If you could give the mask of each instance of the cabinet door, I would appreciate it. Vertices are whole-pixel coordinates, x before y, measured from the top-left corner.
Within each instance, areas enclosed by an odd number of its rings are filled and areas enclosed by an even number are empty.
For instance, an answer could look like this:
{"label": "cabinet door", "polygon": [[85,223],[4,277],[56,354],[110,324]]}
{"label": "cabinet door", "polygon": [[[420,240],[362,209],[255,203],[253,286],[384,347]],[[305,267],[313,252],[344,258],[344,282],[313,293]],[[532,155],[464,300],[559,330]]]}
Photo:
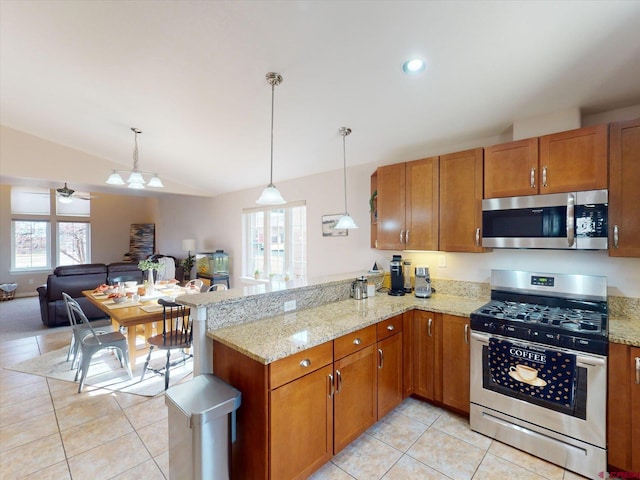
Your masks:
{"label": "cabinet door", "polygon": [[460,317],[444,314],[442,321],[442,400],[444,404],[463,412],[469,413],[470,407],[470,375],[469,318]]}
{"label": "cabinet door", "polygon": [[436,381],[441,376],[436,374],[441,368],[439,347],[441,335],[441,314],[430,312],[414,310],[413,353],[413,377],[414,383],[413,392],[418,395],[428,400],[435,401],[441,401],[441,396],[440,386],[436,387]]}
{"label": "cabinet door", "polygon": [[414,321],[413,317],[414,313],[412,310],[402,314],[403,326],[403,398],[406,398],[414,393],[414,377],[413,366],[414,350],[413,346],[414,332]]}
{"label": "cabinet door", "polygon": [[[334,367],[334,377],[335,392],[333,396],[334,406],[334,453],[336,454],[377,421],[377,398],[376,394],[377,382],[377,356],[374,344],[335,362]],[[286,478],[284,477],[271,477],[275,478]]]}
{"label": "cabinet door", "polygon": [[378,168],[377,182],[378,186],[377,208],[378,213],[377,224],[378,229],[377,244],[377,249],[395,249],[399,250],[403,249],[403,245],[405,225],[405,164],[401,163]]}
{"label": "cabinet door", "polygon": [[609,199],[609,256],[630,257],[640,257],[640,215],[637,210],[640,203],[640,141],[640,118],[622,123],[612,123],[610,134],[610,176]]}
{"label": "cabinet door", "polygon": [[332,458],[333,404],[330,394],[331,385],[330,381],[332,370],[331,366],[326,366],[270,392],[270,417],[269,424],[270,460],[270,479],[304,479]]}
{"label": "cabinet door", "polygon": [[608,172],[607,168],[608,152],[608,125],[598,125],[540,137],[539,143],[540,169],[540,193],[554,193],[598,189],[606,189],[608,185]]}
{"label": "cabinet door", "polygon": [[484,198],[492,198],[538,194],[538,137],[530,139],[521,140],[484,148]]}
{"label": "cabinet door", "polygon": [[405,248],[424,250],[438,250],[439,181],[439,157],[433,157],[406,163],[405,167],[406,183],[405,242]]}
{"label": "cabinet door", "polygon": [[630,411],[631,421],[631,461],[632,459],[631,471],[640,472],[640,383],[640,347],[630,347],[631,373],[631,407]]}
{"label": "cabinet door", "polygon": [[483,151],[481,147],[477,149],[440,156],[440,186],[439,247],[441,251],[460,252],[482,252],[481,241],[483,179]]}
{"label": "cabinet door", "polygon": [[403,378],[402,359],[402,342],[403,334],[401,332],[384,339],[377,344],[378,364],[377,418],[380,419],[394,408],[401,403],[403,396],[403,387],[402,382]]}

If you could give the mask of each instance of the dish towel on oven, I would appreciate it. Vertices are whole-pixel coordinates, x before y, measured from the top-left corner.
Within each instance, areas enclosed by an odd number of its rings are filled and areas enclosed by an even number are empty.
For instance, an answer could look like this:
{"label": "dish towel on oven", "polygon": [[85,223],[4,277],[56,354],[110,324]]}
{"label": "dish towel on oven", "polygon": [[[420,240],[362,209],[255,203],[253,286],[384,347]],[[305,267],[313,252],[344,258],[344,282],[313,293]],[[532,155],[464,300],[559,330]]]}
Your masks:
{"label": "dish towel on oven", "polygon": [[497,384],[528,396],[563,405],[572,409],[574,399],[576,362],[576,356],[565,352],[541,348],[531,345],[489,338],[489,366],[492,379]]}

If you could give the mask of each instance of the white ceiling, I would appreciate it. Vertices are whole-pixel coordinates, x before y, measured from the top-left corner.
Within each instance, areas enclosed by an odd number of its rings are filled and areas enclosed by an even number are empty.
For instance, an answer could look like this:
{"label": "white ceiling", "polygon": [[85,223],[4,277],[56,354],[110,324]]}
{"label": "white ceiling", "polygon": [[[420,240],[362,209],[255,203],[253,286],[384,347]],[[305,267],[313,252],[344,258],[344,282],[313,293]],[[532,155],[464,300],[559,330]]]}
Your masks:
{"label": "white ceiling", "polygon": [[[0,0],[0,122],[5,125],[131,168],[133,144],[132,127],[139,127],[140,168],[214,195],[269,183],[271,89],[264,77],[269,70],[283,74],[284,82],[275,89],[274,182],[342,168],[342,142],[337,128],[348,125],[354,132],[347,140],[347,164],[404,161],[433,146],[496,135],[508,130],[514,121],[576,107],[588,114],[640,103],[640,1],[310,1],[39,1]],[[410,78],[401,72],[402,61],[417,53],[430,63],[424,74]],[[109,171],[92,167],[93,185],[102,185]],[[58,180],[66,180],[73,187],[73,172],[64,172]]]}

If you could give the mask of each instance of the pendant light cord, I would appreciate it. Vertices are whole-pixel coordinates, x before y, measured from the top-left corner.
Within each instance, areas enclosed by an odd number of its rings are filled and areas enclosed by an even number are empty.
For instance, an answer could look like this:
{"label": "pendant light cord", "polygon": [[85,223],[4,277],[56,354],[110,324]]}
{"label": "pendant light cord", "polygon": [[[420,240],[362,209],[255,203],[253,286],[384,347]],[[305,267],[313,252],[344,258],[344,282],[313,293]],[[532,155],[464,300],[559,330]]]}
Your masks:
{"label": "pendant light cord", "polygon": [[344,193],[345,211],[345,215],[348,215],[347,200],[347,190],[346,169],[346,134],[348,133],[343,133],[343,158],[344,180]]}
{"label": "pendant light cord", "polygon": [[270,180],[269,187],[273,187],[273,137],[274,115],[274,97],[275,83],[271,83],[272,89],[272,97],[271,120],[271,144],[270,175]]}

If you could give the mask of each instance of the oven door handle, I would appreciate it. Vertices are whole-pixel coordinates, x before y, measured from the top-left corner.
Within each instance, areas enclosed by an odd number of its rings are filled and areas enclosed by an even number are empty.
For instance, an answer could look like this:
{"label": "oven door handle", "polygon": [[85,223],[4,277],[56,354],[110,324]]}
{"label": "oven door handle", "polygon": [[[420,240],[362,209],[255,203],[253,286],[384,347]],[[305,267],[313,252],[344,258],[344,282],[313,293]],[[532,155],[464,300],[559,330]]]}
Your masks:
{"label": "oven door handle", "polygon": [[598,358],[594,357],[585,357],[577,354],[576,359],[576,366],[587,367],[605,367],[606,363],[605,359]]}
{"label": "oven door handle", "polygon": [[488,344],[490,336],[488,334],[478,333],[472,330],[471,331],[471,338],[480,341],[481,343]]}

